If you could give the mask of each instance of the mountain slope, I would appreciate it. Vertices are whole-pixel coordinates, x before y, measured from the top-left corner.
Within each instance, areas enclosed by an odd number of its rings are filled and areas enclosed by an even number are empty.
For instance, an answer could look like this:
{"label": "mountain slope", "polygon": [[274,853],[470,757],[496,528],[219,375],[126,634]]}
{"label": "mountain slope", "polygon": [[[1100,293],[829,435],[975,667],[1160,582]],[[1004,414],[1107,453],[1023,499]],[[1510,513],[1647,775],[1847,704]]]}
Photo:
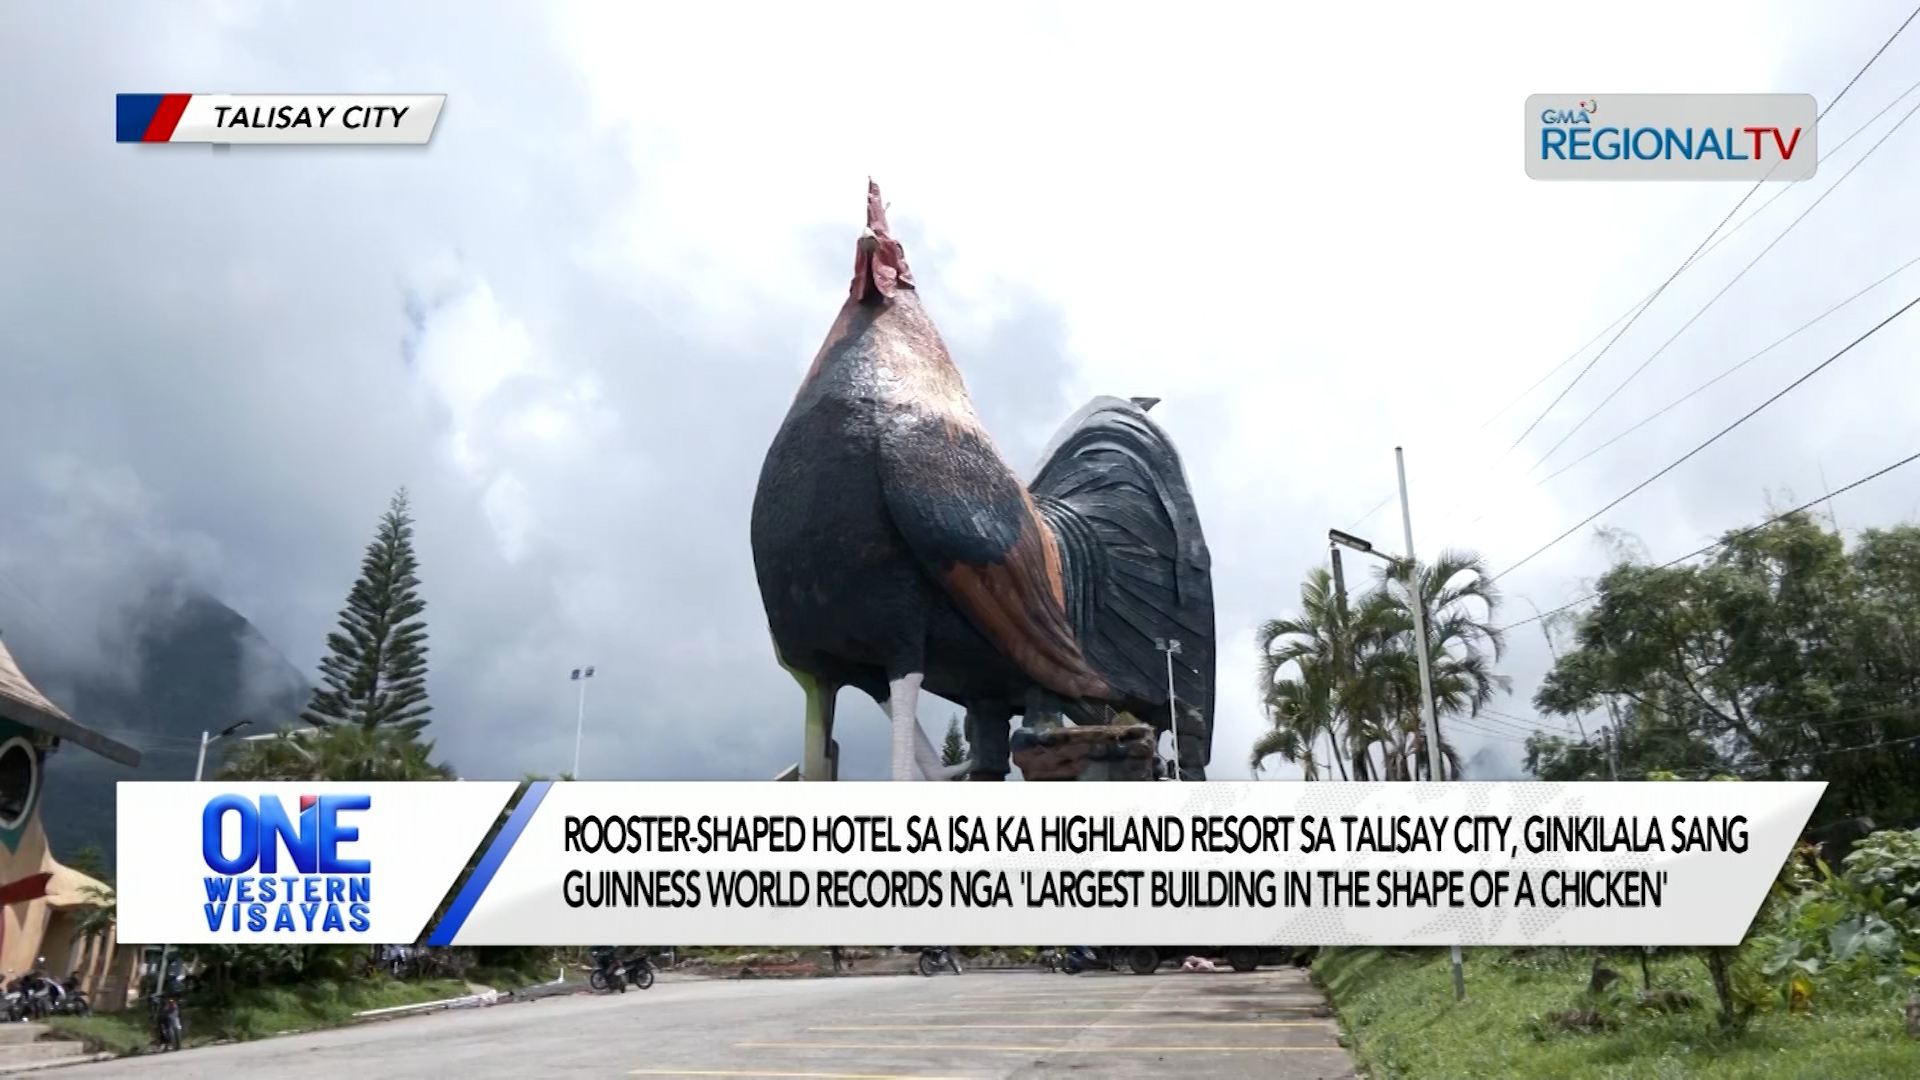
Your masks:
{"label": "mountain slope", "polygon": [[[201,731],[218,731],[241,719],[252,719],[254,732],[266,732],[294,719],[312,691],[304,678],[244,617],[203,591],[168,586],[157,590],[127,613],[125,625],[108,639],[128,642],[125,671],[90,670],[54,654],[35,656],[29,670],[45,694],[80,722],[140,748],[143,764],[136,770],[112,763],[77,747],[63,746],[49,758],[42,804],[44,823],[56,856],[67,856],[78,847],[97,844],[111,856],[115,846],[115,783],[121,780],[191,780]],[[218,752],[209,753],[208,771],[217,767]],[[28,651],[10,637],[17,652]]]}

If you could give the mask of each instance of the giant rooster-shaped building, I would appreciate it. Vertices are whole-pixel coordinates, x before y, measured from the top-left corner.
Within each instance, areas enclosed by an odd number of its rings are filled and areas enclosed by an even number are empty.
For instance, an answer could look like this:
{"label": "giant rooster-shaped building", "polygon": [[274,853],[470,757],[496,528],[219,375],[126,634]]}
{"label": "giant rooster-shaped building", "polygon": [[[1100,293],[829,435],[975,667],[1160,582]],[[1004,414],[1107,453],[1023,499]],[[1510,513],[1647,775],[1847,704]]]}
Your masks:
{"label": "giant rooster-shaped building", "polygon": [[[1078,723],[1104,723],[1122,713],[1177,734],[1180,776],[1200,780],[1210,757],[1215,655],[1210,558],[1179,457],[1164,432],[1145,415],[1155,399],[1097,398],[1072,417],[1048,449],[1032,482],[1024,486],[999,454],[976,414],[959,373],[919,298],[900,243],[890,235],[878,188],[869,183],[866,229],[858,241],[852,288],[766,456],[751,516],[756,570],[778,657],[808,695],[804,779],[832,779],[834,700],[840,687],[858,687],[884,706],[892,724],[892,779],[1005,778],[1012,717],[1064,716]],[[943,768],[916,715],[923,690],[964,706],[973,759],[954,770]]]}

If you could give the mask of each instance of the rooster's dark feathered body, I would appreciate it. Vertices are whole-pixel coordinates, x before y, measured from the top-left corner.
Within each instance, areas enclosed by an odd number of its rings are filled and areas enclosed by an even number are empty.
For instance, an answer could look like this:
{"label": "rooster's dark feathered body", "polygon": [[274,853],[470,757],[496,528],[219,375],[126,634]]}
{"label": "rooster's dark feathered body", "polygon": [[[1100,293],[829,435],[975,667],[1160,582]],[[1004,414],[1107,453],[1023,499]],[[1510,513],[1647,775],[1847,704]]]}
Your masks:
{"label": "rooster's dark feathered body", "polygon": [[983,428],[937,331],[919,302],[901,247],[889,234],[878,190],[869,186],[868,229],[859,243],[853,287],[766,457],[753,508],[751,545],[778,657],[809,693],[806,778],[831,777],[833,698],[841,686],[858,687],[887,707],[893,724],[894,778],[944,775],[916,717],[917,696],[922,689],[965,705],[975,758],[967,769],[979,780],[1006,775],[1008,723],[1013,716],[1063,712],[1078,722],[1104,722],[1118,711],[1169,728],[1167,639],[1181,642],[1173,665],[1183,776],[1203,777],[1211,740],[1215,637],[1209,558],[1178,455],[1139,403],[1101,397],[1079,412],[1055,439],[1031,485],[1020,483]]}

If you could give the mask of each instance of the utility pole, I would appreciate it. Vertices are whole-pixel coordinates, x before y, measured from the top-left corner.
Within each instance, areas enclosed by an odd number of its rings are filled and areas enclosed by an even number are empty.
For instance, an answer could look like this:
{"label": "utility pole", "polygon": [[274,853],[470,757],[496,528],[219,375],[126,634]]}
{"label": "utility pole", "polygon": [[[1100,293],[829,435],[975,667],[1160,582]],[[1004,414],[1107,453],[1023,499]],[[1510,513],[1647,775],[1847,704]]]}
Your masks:
{"label": "utility pole", "polygon": [[571,680],[577,682],[579,687],[575,746],[572,771],[569,775],[575,780],[580,780],[580,759],[583,734],[587,683],[594,675],[595,667],[589,667],[572,669]]}
{"label": "utility pole", "polygon": [[[1444,759],[1439,738],[1430,667],[1429,642],[1425,624],[1424,601],[1411,518],[1403,449],[1397,446],[1395,450],[1405,539],[1407,586],[1414,625],[1416,654],[1421,682],[1422,700],[1431,778],[1436,782],[1443,779]],[[1449,951],[1456,1001],[1464,999],[1465,991],[1461,948],[1455,944]]]}
{"label": "utility pole", "polygon": [[[1339,544],[1329,543],[1329,553],[1333,583],[1335,590],[1335,619],[1337,623],[1335,653],[1336,669],[1340,678],[1345,679],[1351,674],[1350,638],[1348,632],[1349,617],[1342,559]],[[1330,727],[1328,733],[1329,743],[1334,765],[1338,768],[1343,781],[1348,778],[1343,751]],[[1355,779],[1365,779],[1359,772],[1361,762],[1355,760]],[[1367,755],[1370,767],[1371,757],[1370,750]]]}

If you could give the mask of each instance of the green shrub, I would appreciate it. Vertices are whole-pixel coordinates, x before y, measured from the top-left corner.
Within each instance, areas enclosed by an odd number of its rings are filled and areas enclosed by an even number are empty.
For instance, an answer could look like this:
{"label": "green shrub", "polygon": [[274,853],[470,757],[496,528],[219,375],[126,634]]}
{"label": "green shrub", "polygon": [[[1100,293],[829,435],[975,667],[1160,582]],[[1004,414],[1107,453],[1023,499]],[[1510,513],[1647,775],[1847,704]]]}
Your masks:
{"label": "green shrub", "polygon": [[1899,923],[1905,933],[1920,933],[1920,829],[1904,831],[1889,830],[1872,833],[1861,841],[1843,861],[1845,881],[1852,887],[1864,893],[1880,892],[1883,915]]}

